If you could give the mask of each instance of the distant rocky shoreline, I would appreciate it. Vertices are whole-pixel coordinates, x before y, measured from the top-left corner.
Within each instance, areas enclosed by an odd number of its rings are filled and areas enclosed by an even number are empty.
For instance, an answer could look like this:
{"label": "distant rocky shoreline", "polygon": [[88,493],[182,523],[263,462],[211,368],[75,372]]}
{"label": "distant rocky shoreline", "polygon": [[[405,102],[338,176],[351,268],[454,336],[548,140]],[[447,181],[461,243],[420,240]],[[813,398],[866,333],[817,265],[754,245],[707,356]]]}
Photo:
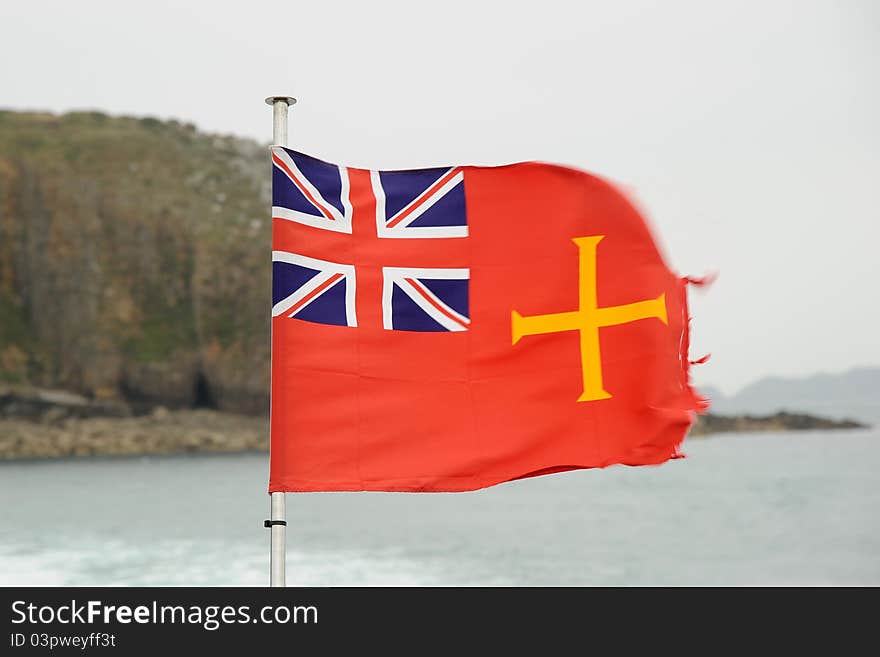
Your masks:
{"label": "distant rocky shoreline", "polygon": [[[137,413],[123,401],[92,400],[70,392],[23,387],[0,387],[0,461],[86,456],[149,455],[184,453],[227,453],[269,450],[269,421],[264,415],[252,416],[222,412],[211,409],[169,409],[159,406],[145,413]],[[689,435],[699,437],[724,432],[760,432],[817,429],[841,429],[862,428],[867,426],[850,420],[836,421],[804,414],[781,412],[766,416],[721,416],[712,414],[700,415]]]}
{"label": "distant rocky shoreline", "polygon": [[160,407],[154,412],[145,416],[70,418],[49,424],[23,420],[0,420],[0,461],[87,456],[123,456],[189,453],[234,453],[269,450],[269,428],[267,419],[208,410],[183,410],[171,411]]}
{"label": "distant rocky shoreline", "polygon": [[69,392],[28,388],[0,388],[0,461],[9,460],[107,455],[152,455],[182,453],[209,453],[267,451],[269,444],[268,418],[222,412],[211,409],[169,409],[160,405],[145,413],[136,413],[131,406],[121,401],[92,400]]}
{"label": "distant rocky shoreline", "polygon": [[853,420],[835,420],[802,413],[782,411],[769,415],[720,415],[709,413],[698,416],[697,421],[691,430],[690,435],[700,436],[718,433],[741,432],[762,432],[814,430],[849,429],[866,428],[870,426]]}

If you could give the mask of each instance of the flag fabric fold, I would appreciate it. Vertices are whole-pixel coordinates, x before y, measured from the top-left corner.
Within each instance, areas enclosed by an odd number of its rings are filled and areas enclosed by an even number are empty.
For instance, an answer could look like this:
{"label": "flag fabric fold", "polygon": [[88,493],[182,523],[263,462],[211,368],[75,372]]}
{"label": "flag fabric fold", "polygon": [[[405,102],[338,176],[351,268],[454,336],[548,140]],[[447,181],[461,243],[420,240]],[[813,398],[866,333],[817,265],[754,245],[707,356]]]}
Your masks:
{"label": "flag fabric fold", "polygon": [[706,405],[689,383],[687,283],[666,266],[645,219],[611,183],[576,169],[534,162],[495,167],[462,166],[400,171],[372,171],[335,165],[280,147],[272,148],[273,194],[272,409],[269,492],[320,491],[466,491],[526,477],[574,469],[661,463],[676,456],[696,413]]}

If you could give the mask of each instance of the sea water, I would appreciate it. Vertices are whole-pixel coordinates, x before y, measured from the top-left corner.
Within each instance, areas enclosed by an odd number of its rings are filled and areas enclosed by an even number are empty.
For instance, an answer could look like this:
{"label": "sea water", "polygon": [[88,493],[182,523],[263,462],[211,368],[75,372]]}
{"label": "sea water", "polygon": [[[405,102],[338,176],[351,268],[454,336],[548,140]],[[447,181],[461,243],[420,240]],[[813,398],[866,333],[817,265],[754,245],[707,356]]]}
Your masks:
{"label": "sea water", "polygon": [[[449,494],[325,493],[288,495],[288,584],[296,586],[596,585],[601,586],[880,585],[880,432],[872,430],[720,434],[684,441],[685,458],[646,468],[619,466],[558,474],[504,484],[477,492]],[[262,525],[268,511],[266,454],[107,458],[0,464],[0,585],[258,585],[267,585],[269,533]]]}

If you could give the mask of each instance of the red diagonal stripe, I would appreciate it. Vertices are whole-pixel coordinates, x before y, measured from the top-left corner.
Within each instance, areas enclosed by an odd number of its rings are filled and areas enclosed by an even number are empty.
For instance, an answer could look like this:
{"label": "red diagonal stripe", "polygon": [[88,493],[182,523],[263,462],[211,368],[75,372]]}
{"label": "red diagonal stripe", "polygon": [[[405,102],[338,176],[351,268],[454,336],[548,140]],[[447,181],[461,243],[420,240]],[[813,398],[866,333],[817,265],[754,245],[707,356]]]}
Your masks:
{"label": "red diagonal stripe", "polygon": [[332,221],[336,220],[326,207],[317,201],[302,184],[291,170],[277,155],[273,154],[273,162],[283,170],[302,193],[324,216],[326,218]]}
{"label": "red diagonal stripe", "polygon": [[387,228],[392,228],[401,222],[414,211],[421,206],[438,190],[458,173],[461,169],[455,168],[442,177],[437,181],[421,196],[419,200],[415,202],[387,224]]}
{"label": "red diagonal stripe", "polygon": [[405,278],[404,280],[408,283],[426,300],[443,315],[465,328],[467,328],[468,324],[449,312],[446,308],[438,304],[431,295],[427,294],[420,284],[415,280],[411,278]]}
{"label": "red diagonal stripe", "polygon": [[318,295],[344,276],[342,273],[336,273],[323,283],[317,287],[310,293],[285,312],[289,316],[294,314]]}

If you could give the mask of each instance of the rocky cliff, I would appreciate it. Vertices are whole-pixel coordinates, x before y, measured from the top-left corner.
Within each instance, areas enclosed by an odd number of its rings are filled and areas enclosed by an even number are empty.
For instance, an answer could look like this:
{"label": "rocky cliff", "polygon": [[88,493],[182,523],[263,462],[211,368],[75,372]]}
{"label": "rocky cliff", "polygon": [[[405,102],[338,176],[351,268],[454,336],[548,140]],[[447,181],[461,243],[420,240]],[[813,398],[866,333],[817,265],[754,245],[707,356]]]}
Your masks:
{"label": "rocky cliff", "polygon": [[0,381],[67,389],[95,399],[123,399],[136,405],[177,407],[208,406],[230,411],[260,413],[268,408],[270,275],[269,160],[265,146],[238,138],[200,134],[192,125],[141,118],[111,117],[96,112],[59,115],[0,111]]}

